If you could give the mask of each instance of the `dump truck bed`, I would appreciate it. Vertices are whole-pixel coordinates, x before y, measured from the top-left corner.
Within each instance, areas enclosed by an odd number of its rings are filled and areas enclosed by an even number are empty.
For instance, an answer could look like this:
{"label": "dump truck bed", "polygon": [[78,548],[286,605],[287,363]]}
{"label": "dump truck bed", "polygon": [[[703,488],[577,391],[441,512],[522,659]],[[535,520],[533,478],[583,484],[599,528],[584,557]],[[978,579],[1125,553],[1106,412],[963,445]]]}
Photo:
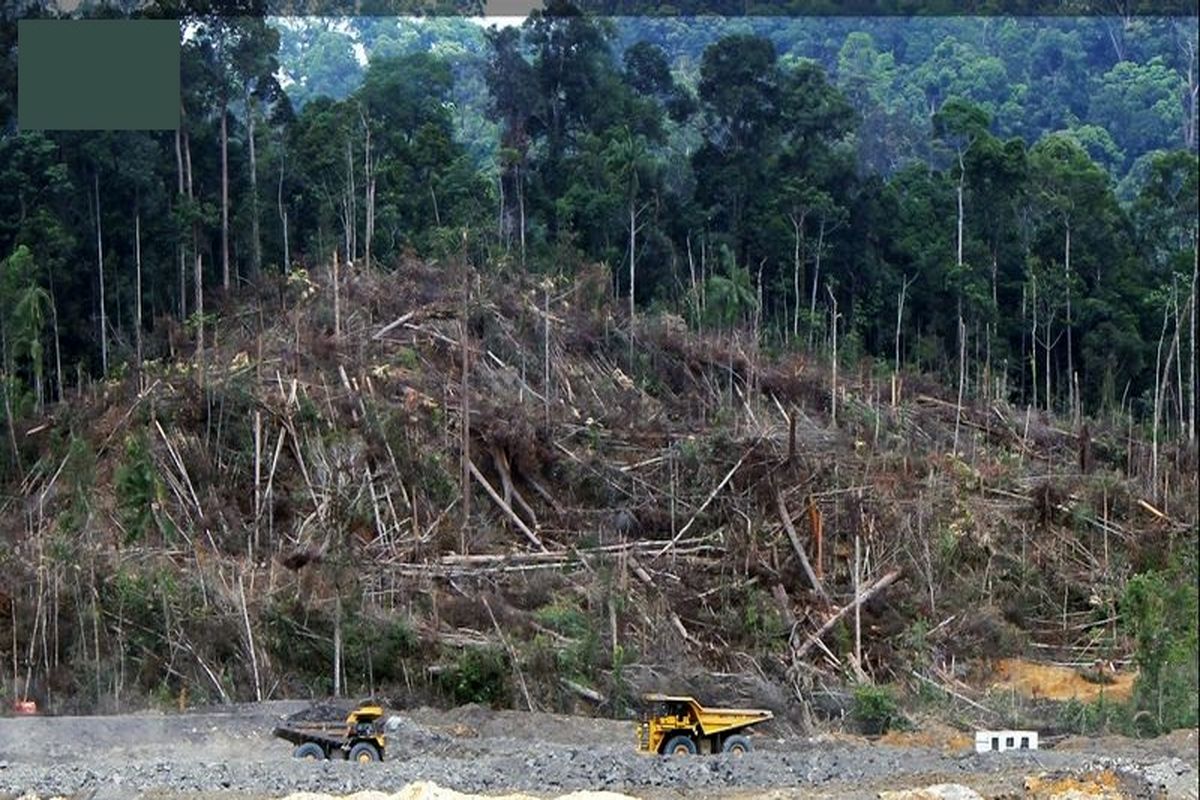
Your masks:
{"label": "dump truck bed", "polygon": [[298,745],[308,742],[314,742],[320,744],[324,748],[340,748],[346,741],[346,732],[344,724],[336,723],[306,723],[304,724],[281,725],[275,727],[272,732],[273,736],[280,738],[293,744]]}
{"label": "dump truck bed", "polygon": [[773,718],[773,712],[765,709],[743,708],[706,708],[690,696],[679,696],[651,694],[644,696],[644,700],[651,702],[680,703],[688,705],[696,722],[704,735],[726,732],[768,720]]}

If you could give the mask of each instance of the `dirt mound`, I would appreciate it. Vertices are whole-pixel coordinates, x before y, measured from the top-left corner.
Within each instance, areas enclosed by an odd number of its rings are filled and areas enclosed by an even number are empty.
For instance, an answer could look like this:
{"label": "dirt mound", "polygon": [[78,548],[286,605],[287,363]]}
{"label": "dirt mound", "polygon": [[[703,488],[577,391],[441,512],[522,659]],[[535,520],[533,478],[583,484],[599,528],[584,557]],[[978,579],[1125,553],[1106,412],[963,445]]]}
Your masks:
{"label": "dirt mound", "polygon": [[1120,779],[1112,770],[1103,770],[1098,772],[1082,775],[1041,775],[1028,778],[1025,783],[1026,797],[1030,800],[1122,800],[1125,796],[1119,789]]}
{"label": "dirt mound", "polygon": [[1126,701],[1132,696],[1133,686],[1137,676],[1135,672],[1116,673],[1107,677],[1110,682],[1096,682],[1094,676],[1073,668],[1044,664],[1014,658],[999,660],[995,666],[993,678],[995,688],[1012,689],[1030,698],[1064,701],[1074,699],[1084,703],[1096,701],[1102,696],[1107,700]]}
{"label": "dirt mound", "polygon": [[965,752],[973,749],[974,739],[968,734],[932,721],[915,731],[889,731],[878,740],[887,744],[900,746],[934,748],[949,752]]}

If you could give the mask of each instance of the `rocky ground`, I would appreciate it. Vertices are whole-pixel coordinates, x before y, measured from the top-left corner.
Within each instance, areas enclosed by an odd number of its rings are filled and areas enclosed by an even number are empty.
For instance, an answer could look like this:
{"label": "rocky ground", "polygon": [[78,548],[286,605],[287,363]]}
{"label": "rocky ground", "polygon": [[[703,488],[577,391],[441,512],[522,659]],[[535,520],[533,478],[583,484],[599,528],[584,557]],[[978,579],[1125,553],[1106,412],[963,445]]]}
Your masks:
{"label": "rocky ground", "polygon": [[[1053,748],[1026,754],[976,754],[960,746],[874,742],[848,737],[795,738],[768,730],[755,738],[757,750],[746,757],[706,756],[671,758],[645,757],[634,752],[633,728],[628,722],[488,710],[471,706],[448,711],[420,709],[402,713],[389,742],[389,761],[377,764],[293,761],[289,744],[271,737],[271,727],[288,716],[304,710],[305,703],[276,702],[184,715],[141,715],[0,719],[0,797],[144,798],[280,798],[299,791],[344,794],[365,790],[397,791],[415,781],[431,781],[454,790],[492,794],[515,790],[548,797],[576,790],[610,790],[644,798],[874,798],[893,790],[950,783],[966,786],[989,798],[1046,797],[1196,798],[1197,777],[1196,732],[1184,731],[1152,741],[1070,740]],[[1087,795],[1087,784],[1100,788]]]}

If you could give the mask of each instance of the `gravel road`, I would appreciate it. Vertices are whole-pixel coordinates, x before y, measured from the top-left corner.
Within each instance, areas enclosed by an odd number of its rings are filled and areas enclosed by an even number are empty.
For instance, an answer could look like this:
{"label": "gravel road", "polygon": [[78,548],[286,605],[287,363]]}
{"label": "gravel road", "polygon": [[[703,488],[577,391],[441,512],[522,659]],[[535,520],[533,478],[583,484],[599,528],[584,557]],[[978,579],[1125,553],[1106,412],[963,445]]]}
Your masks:
{"label": "gravel road", "polygon": [[642,798],[876,798],[880,791],[952,782],[972,787],[986,797],[1024,797],[1025,779],[1032,774],[1081,775],[1108,770],[1118,778],[1121,796],[1132,798],[1197,798],[1196,731],[1184,731],[1149,743],[1118,739],[1074,740],[1053,749],[1024,754],[985,754],[845,739],[755,738],[756,751],[744,757],[709,756],[662,758],[636,754],[631,723],[543,714],[492,711],[471,706],[444,712],[424,708],[400,713],[399,726],[389,737],[389,760],[380,764],[293,761],[290,744],[271,737],[271,727],[308,704],[278,701],[204,713],[99,717],[0,718],[0,798],[28,796],[105,799],[146,797],[166,800],[229,797],[263,800],[301,791],[347,794],[366,789],[393,791],[419,779],[464,792],[495,793],[518,790],[546,797],[581,789],[620,791]]}

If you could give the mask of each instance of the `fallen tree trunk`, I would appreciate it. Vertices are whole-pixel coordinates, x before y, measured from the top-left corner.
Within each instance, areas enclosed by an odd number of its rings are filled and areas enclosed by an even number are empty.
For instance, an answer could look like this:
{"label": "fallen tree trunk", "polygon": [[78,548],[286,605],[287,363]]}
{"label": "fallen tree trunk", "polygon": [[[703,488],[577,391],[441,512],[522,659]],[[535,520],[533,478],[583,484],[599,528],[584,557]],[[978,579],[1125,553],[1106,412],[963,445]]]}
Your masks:
{"label": "fallen tree trunk", "polygon": [[504,500],[496,490],[486,479],[472,461],[468,459],[467,464],[470,474],[478,481],[493,500],[526,537],[530,542],[543,551],[548,550],[537,536]]}
{"label": "fallen tree trunk", "polygon": [[806,641],[796,648],[794,654],[795,659],[801,658],[825,635],[831,630],[850,612],[896,581],[903,572],[899,569],[894,569],[864,589],[849,603],[840,609],[814,633],[809,635]]}
{"label": "fallen tree trunk", "polygon": [[781,492],[776,490],[775,495],[779,514],[788,536],[799,559],[805,573],[817,594],[828,604],[830,600],[809,561],[795,529]]}

